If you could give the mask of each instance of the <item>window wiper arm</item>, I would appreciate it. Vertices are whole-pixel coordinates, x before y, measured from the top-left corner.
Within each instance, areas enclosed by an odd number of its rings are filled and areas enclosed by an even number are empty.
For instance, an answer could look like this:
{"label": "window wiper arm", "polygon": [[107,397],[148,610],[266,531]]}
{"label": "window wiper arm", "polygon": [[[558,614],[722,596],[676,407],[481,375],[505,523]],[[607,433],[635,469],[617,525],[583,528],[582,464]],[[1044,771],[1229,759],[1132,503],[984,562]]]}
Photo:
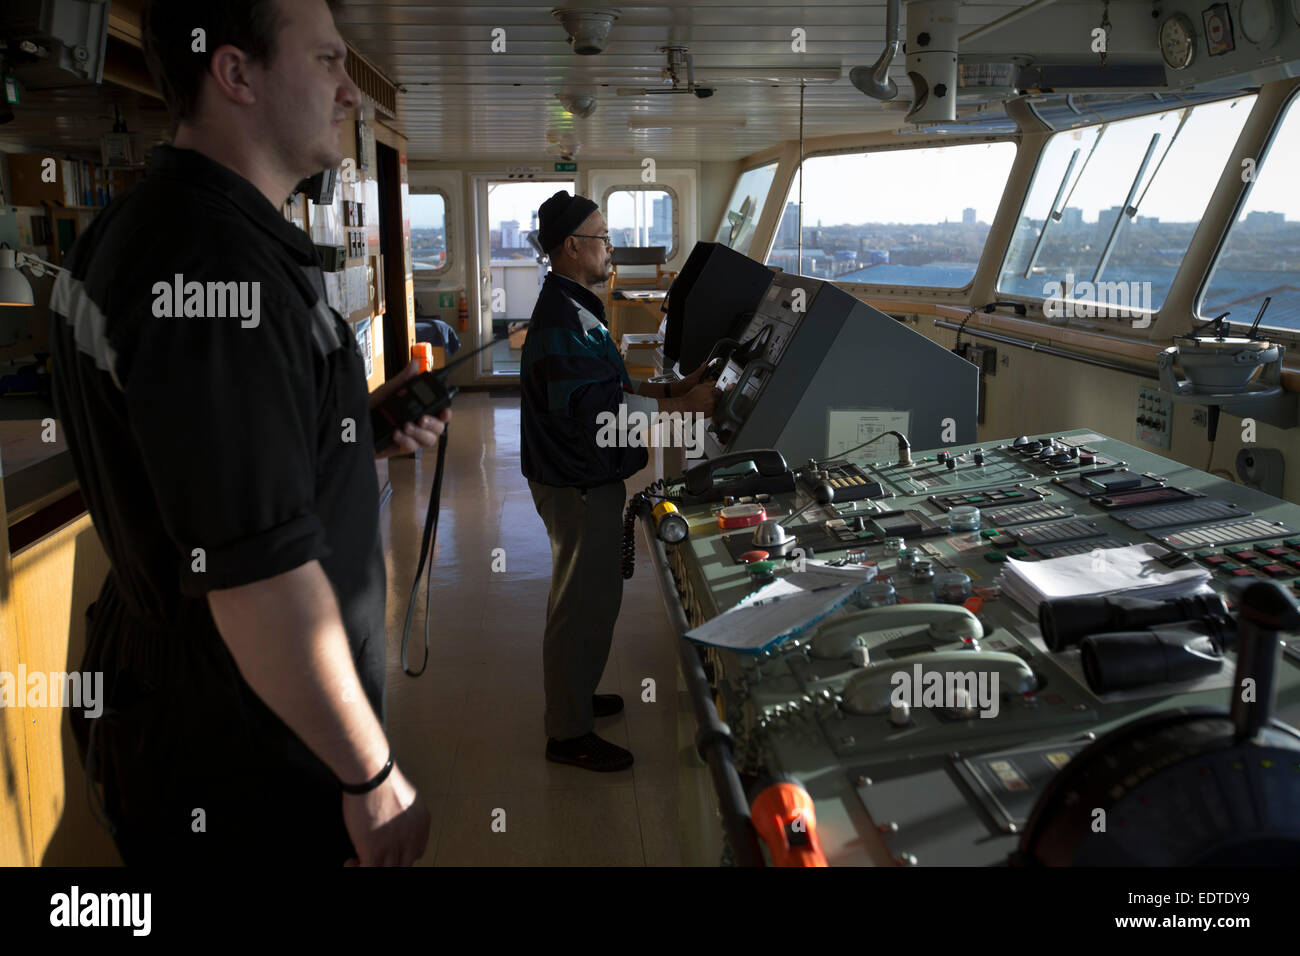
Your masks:
{"label": "window wiper arm", "polygon": [[1047,232],[1050,222],[1061,220],[1075,189],[1083,177],[1100,143],[1109,129],[1109,124],[1103,126],[1093,143],[1063,203],[1060,201],[1061,193],[1067,183],[1080,151],[1076,149],[1058,188],[1050,214],[1045,220],[1039,237],[1024,273],[1024,278],[1028,279],[1036,262]]}
{"label": "window wiper arm", "polygon": [[1126,216],[1130,216],[1136,212],[1133,202],[1143,177],[1161,137],[1161,133],[1154,133],[1142,162],[1133,180],[1124,204],[1118,214],[1092,277],[1094,283],[1099,280],[1117,241],[1119,232]]}
{"label": "window wiper arm", "polygon": [[1183,112],[1180,120],[1165,150],[1162,154],[1141,196],[1128,212],[1131,218],[1135,216],[1149,190],[1156,179],[1166,159],[1171,153],[1191,114],[1191,108],[1187,108]]}
{"label": "window wiper arm", "polygon": [[1029,258],[1024,274],[1024,278],[1028,279],[1036,262],[1049,229],[1052,222],[1060,221],[1064,207],[1060,207],[1060,201],[1080,154],[1080,149],[1076,148],[1073,153],[1058,186],[1056,193],[1037,240]]}

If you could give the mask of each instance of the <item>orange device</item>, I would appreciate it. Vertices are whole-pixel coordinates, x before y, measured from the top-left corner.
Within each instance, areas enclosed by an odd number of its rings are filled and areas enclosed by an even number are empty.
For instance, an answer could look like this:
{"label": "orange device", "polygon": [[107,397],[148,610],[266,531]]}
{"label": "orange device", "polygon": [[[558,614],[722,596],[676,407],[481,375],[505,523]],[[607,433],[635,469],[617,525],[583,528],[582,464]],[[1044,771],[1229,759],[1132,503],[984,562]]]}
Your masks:
{"label": "orange device", "polygon": [[430,343],[417,343],[411,346],[411,357],[414,359],[418,358],[420,362],[419,373],[432,371],[433,366],[432,347]]}
{"label": "orange device", "polygon": [[813,801],[805,789],[796,782],[784,781],[769,785],[759,792],[752,802],[750,809],[752,824],[767,844],[775,866],[810,867],[828,867],[816,833],[816,819]]}

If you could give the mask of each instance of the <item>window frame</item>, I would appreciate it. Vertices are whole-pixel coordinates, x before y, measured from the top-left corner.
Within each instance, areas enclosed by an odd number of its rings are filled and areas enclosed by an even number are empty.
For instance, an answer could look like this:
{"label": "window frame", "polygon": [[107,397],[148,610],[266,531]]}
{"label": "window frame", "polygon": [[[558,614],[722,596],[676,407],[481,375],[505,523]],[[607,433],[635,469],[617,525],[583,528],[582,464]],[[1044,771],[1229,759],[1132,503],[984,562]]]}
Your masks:
{"label": "window frame", "polygon": [[[1175,105],[1154,104],[1158,107],[1116,119],[1053,130],[1044,130],[1044,138],[1038,147],[1029,181],[1017,206],[1011,231],[994,268],[991,285],[992,293],[999,300],[1020,303],[1038,313],[1027,317],[1048,325],[1057,326],[1047,315],[1044,307],[1049,298],[1042,295],[1033,295],[1001,290],[999,286],[1015,236],[1016,225],[1022,219],[1046,151],[1056,136],[1164,113],[1171,113],[1183,108],[1193,109],[1251,96],[1258,98],[1258,89],[1224,91],[1222,96],[1199,103]],[[1071,328],[1144,340],[1148,339],[1168,298],[1168,294],[1160,306],[1149,313],[1149,322],[1144,326],[1134,327],[1131,318],[1097,316],[1068,319]],[[1196,242],[1196,232],[1205,225],[1203,221],[1194,228],[1189,248]],[[1220,174],[1220,182],[1232,157],[1230,153]],[[1248,109],[1246,122],[1249,122],[1249,111],[1254,109],[1253,102]],[[1216,184],[1207,200],[1212,199]]]}
{"label": "window frame", "polygon": [[669,261],[676,255],[681,244],[679,224],[680,216],[680,201],[676,191],[666,183],[637,183],[628,185],[614,184],[608,187],[602,195],[600,206],[606,217],[608,225],[609,198],[616,192],[624,191],[631,192],[641,191],[645,192],[652,191],[665,192],[670,198],[672,202],[670,221],[671,243],[665,254],[665,261]]}
{"label": "window frame", "polygon": [[[825,149],[806,154],[795,164],[787,183],[785,203],[789,204],[791,193],[795,186],[795,180],[808,160],[832,156],[868,154],[1008,143],[1016,149],[998,200],[999,212],[1005,198],[1012,171],[1023,145],[1022,134],[1018,134],[978,135],[958,139],[954,137],[928,138],[918,141],[864,147],[859,145]],[[958,296],[969,293],[980,276],[980,265],[988,250],[986,239],[975,268],[966,284],[960,287],[920,285],[893,283],[873,283],[856,280],[844,282],[839,279],[822,280],[847,289],[860,288],[880,297],[889,297],[897,293],[923,293],[929,295]],[[783,204],[769,237],[761,262],[766,265],[778,238],[785,204]]]}
{"label": "window frame", "polygon": [[441,188],[436,187],[428,189],[422,189],[417,192],[412,189],[409,193],[412,203],[416,196],[438,195],[442,198],[444,205],[444,233],[446,254],[444,264],[436,269],[416,269],[414,252],[412,248],[412,281],[422,278],[434,278],[444,275],[452,268],[454,259],[450,223],[451,204],[449,195]]}
{"label": "window frame", "polygon": [[[1220,259],[1242,212],[1252,193],[1284,122],[1288,119],[1292,108],[1297,109],[1296,122],[1300,122],[1300,87],[1296,87],[1276,112],[1270,125],[1264,147],[1256,161],[1256,176],[1239,193],[1238,198],[1215,245],[1213,252],[1201,277],[1192,301],[1193,326],[1212,319],[1202,314],[1202,306]],[[1261,324],[1261,331],[1267,330],[1269,338],[1289,347],[1300,345],[1300,329],[1275,329]],[[1239,326],[1248,330],[1253,321],[1252,317],[1240,320],[1228,320],[1229,327]]]}

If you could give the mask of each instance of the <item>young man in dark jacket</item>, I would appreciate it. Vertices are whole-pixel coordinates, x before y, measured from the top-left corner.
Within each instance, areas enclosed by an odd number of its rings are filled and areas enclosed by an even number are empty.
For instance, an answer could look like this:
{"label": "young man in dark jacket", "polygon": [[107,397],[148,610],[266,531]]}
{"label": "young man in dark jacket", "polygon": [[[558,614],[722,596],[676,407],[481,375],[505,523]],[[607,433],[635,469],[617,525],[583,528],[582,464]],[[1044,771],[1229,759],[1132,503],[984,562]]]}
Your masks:
{"label": "young man in dark jacket", "polygon": [[673,385],[633,383],[606,326],[602,301],[591,289],[608,281],[612,248],[605,219],[591,199],[559,191],[544,203],[539,212],[539,243],[552,262],[532,316],[522,355],[521,466],[552,543],[553,571],[543,649],[546,698],[547,759],[599,771],[618,771],[632,766],[632,754],[593,733],[593,718],[618,713],[624,706],[620,696],[594,694],[607,661],[622,594],[620,553],[626,480],[649,461],[645,448],[599,440],[600,420],[619,413],[621,403],[631,412],[712,415],[716,394],[711,386],[699,384],[703,367]]}
{"label": "young man in dark jacket", "polygon": [[[339,129],[362,95],[345,71],[346,49],[324,0],[152,0],[142,15],[146,56],[177,124],[173,145],[155,147],[146,180],[105,209],[72,249],[51,301],[54,399],[88,508],[113,567],[90,611],[83,670],[104,672],[108,705],[101,719],[72,719],[87,771],[100,782],[118,846],[127,865],[409,864],[424,854],[430,823],[428,811],[395,762],[384,728],[385,578],[370,407],[415,372],[414,366],[370,396],[354,332],[326,303],[319,258],[308,235],[285,220],[279,209],[300,179],[340,163]],[[435,447],[448,415],[410,424],[388,455]],[[194,50],[192,32],[203,29],[205,52]]]}

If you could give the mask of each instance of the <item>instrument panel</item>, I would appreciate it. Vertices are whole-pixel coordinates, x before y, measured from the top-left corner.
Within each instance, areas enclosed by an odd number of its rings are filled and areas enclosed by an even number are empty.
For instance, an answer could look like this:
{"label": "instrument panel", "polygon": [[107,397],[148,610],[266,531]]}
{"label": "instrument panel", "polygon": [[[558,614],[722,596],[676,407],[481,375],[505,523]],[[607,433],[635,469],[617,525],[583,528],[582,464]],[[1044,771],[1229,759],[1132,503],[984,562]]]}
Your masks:
{"label": "instrument panel", "polygon": [[[755,653],[711,647],[701,649],[735,740],[736,766],[742,780],[782,773],[800,781],[815,801],[822,846],[831,865],[987,865],[1006,862],[1036,796],[1073,755],[1109,729],[1171,707],[1226,707],[1235,658],[1228,650],[1216,670],[1192,679],[1100,692],[1093,687],[1081,649],[1048,650],[1037,620],[1003,589],[1008,559],[1032,563],[1066,554],[1096,557],[1113,548],[1146,542],[1179,567],[1204,568],[1214,591],[1231,601],[1236,582],[1266,578],[1300,595],[1300,508],[1088,430],[917,452],[908,466],[853,459],[833,475],[857,474],[879,484],[879,497],[811,506],[798,520],[811,557],[865,564],[875,579],[849,604],[806,632]],[[729,535],[703,521],[714,509],[703,505],[682,508],[693,529],[689,540],[663,549],[688,621],[693,627],[729,609],[757,587]],[[971,661],[972,641],[981,660],[1002,679],[995,702],[972,686],[968,707],[891,705],[887,676],[917,667],[944,677]],[[1287,637],[1278,681],[1278,718],[1300,725],[1300,637]],[[960,584],[948,613],[973,608],[980,636],[952,632],[943,604],[941,581]],[[777,521],[811,501],[805,482],[794,493],[771,495],[764,508]],[[866,631],[842,648],[844,622],[891,609],[890,625]],[[951,532],[945,527],[950,510],[980,508],[979,529]],[[910,513],[915,537],[893,533]],[[875,603],[886,590],[897,604]]]}

